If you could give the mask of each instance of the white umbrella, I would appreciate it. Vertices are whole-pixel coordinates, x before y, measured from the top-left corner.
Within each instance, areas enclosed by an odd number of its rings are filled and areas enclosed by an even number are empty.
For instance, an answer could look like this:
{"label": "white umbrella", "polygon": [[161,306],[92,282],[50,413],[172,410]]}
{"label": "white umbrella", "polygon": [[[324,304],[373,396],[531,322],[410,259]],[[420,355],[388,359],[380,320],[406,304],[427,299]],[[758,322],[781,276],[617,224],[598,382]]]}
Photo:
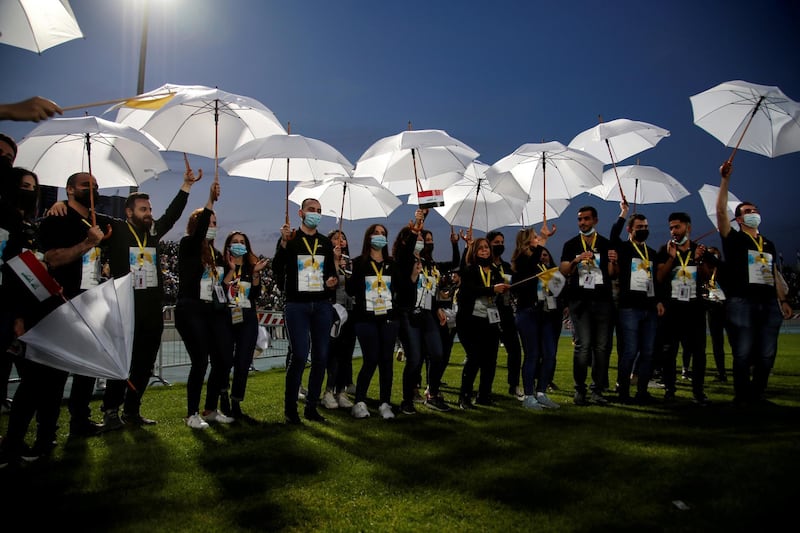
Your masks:
{"label": "white umbrella", "polygon": [[[180,91],[191,90],[200,91],[213,89],[209,87],[197,85],[182,85],[167,83],[158,88],[119,102],[104,111],[103,115],[117,110],[115,121],[128,125],[140,131],[154,113],[168,102]],[[153,138],[156,143],[160,145],[159,141]]]}
{"label": "white umbrella", "polygon": [[[707,216],[718,231],[716,212],[716,204],[719,191],[719,187],[707,184],[704,184],[698,191],[705,209]],[[735,219],[734,215],[736,206],[742,202],[730,191],[728,191],[727,214],[732,226],[738,230],[739,226]]]}
{"label": "white umbrella", "polygon": [[295,134],[276,134],[253,140],[236,149],[220,165],[229,175],[247,177],[269,181],[286,180],[286,223],[289,223],[288,203],[289,199],[289,181],[320,181],[327,177],[338,175],[351,176],[353,166],[338,150],[323,141]]}
{"label": "white umbrella", "polygon": [[69,300],[55,309],[19,338],[27,344],[26,358],[54,368],[81,375],[109,379],[128,379],[133,344],[134,306],[131,273],[119,279],[109,280]]}
{"label": "white umbrella", "polygon": [[[685,197],[689,196],[689,192],[677,179],[655,167],[647,166],[633,165],[617,167],[620,182],[623,190],[632,196],[634,213],[637,204],[674,203]],[[588,191],[591,194],[608,201],[622,201],[617,181],[617,175],[612,168],[603,173],[602,184]]]}
{"label": "white umbrella", "polygon": [[535,198],[531,198],[525,205],[518,221],[512,225],[525,227],[529,227],[541,222],[558,218],[566,209],[570,204],[570,199],[550,198],[545,200],[540,197]]}
{"label": "white umbrella", "polygon": [[289,195],[289,199],[300,206],[305,198],[315,198],[320,202],[324,214],[328,214],[338,217],[340,232],[343,219],[354,220],[373,218],[386,218],[403,203],[389,190],[372,177],[332,176],[320,181],[308,181],[297,184]]}
{"label": "white umbrella", "polygon": [[[485,232],[515,223],[519,220],[528,195],[512,177],[499,183],[493,190],[484,174],[490,165],[474,160],[466,169],[462,178],[455,183],[447,186],[443,191],[445,205],[433,208],[451,225],[466,227],[470,230],[474,228]],[[409,197],[409,204],[417,203],[413,198]]]}
{"label": "white umbrella", "polygon": [[[275,134],[284,134],[285,130],[270,109],[255,99],[230,93],[214,88],[189,86],[181,89],[161,107],[152,114],[140,129],[154,137],[167,150],[184,152],[215,159],[215,179],[217,179],[219,158],[228,156],[237,148],[254,139]],[[131,113],[125,120],[140,121],[135,113]]]}
{"label": "white umbrella", "polygon": [[37,173],[41,185],[64,187],[67,177],[75,172],[90,172],[96,179],[100,188],[128,186],[137,186],[158,173],[169,170],[156,145],[139,131],[127,126],[92,116],[72,118],[55,118],[39,125],[20,141],[15,164]]}
{"label": "white umbrella", "polygon": [[6,44],[29,50],[40,54],[49,48],[71,40],[84,37],[73,13],[68,0],[3,0],[0,4],[0,43]]}
{"label": "white umbrella", "polygon": [[363,153],[356,164],[354,176],[373,176],[380,182],[397,194],[407,194],[413,191],[418,193],[426,190],[443,188],[459,180],[467,167],[479,154],[464,143],[452,137],[443,130],[412,130],[409,122],[409,130],[378,140]]}
{"label": "white umbrella", "polygon": [[[653,147],[662,139],[670,135],[669,131],[649,123],[624,119],[617,119],[607,122],[602,122],[596,126],[580,133],[569,143],[570,147],[585,151],[598,158],[605,164],[611,164],[616,170],[616,165],[627,158]],[[618,178],[617,180],[620,190],[620,194],[624,197]]]}
{"label": "white umbrella", "polygon": [[531,198],[541,197],[544,201],[554,198],[570,199],[600,184],[603,164],[600,160],[585,152],[567,147],[555,141],[544,143],[531,143],[523,145],[491,166],[485,173],[494,187],[502,181],[502,175],[509,171]]}
{"label": "white umbrella", "polygon": [[800,104],[787,97],[778,87],[760,85],[738,80],[726,82],[690,97],[694,119],[694,123],[718,139],[726,146],[735,148],[728,161],[732,161],[738,148],[770,157],[774,157],[793,152],[800,151]]}

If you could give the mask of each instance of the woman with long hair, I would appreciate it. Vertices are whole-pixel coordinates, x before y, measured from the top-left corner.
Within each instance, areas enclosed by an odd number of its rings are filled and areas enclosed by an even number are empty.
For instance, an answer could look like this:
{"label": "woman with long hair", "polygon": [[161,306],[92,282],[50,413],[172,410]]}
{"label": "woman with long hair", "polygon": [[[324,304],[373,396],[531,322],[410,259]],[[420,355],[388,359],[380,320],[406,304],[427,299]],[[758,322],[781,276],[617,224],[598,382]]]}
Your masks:
{"label": "woman with long hair", "polygon": [[[248,375],[252,362],[258,334],[257,300],[261,293],[261,273],[268,263],[266,258],[260,259],[254,254],[248,236],[240,231],[233,231],[227,236],[224,246],[225,270],[223,281],[231,314],[233,350],[233,379],[230,394],[230,413],[225,413],[237,418],[242,418],[241,403],[244,399]],[[227,394],[227,386],[220,392],[222,398]]]}
{"label": "woman with long hair", "polygon": [[[219,182],[212,183],[207,205],[192,212],[188,220],[186,234],[180,241],[178,255],[178,272],[179,282],[178,297],[175,310],[175,326],[182,338],[191,361],[191,366],[187,383],[187,410],[186,425],[194,429],[206,429],[209,422],[230,423],[235,420],[218,410],[220,392],[227,384],[233,354],[231,313],[228,307],[222,280],[224,276],[224,255],[213,247],[217,229],[217,222],[213,207],[220,194]],[[203,381],[210,362],[211,368],[207,383],[205,406],[201,416],[199,409]]]}

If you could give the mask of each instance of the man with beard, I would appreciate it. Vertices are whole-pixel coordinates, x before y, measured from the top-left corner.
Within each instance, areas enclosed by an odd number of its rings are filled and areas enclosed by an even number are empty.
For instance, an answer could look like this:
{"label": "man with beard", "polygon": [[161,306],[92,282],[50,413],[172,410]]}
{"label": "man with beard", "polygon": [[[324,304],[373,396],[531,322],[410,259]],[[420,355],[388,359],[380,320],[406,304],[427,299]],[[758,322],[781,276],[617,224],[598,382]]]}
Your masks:
{"label": "man with beard", "polygon": [[[127,221],[115,220],[112,224],[113,233],[106,250],[113,278],[121,278],[129,273],[133,276],[135,322],[133,340],[133,347],[129,379],[132,389],[125,380],[108,381],[103,398],[104,430],[108,431],[120,428],[126,423],[138,425],[154,425],[156,421],[140,416],[141,399],[150,379],[160,344],[163,327],[163,277],[157,254],[158,241],[170,230],[181,215],[187,203],[192,185],[202,177],[202,169],[196,177],[187,165],[182,186],[162,217],[154,221],[149,195],[141,192],[130,193],[125,204]],[[124,406],[121,419],[119,415],[120,406]]]}
{"label": "man with beard", "polygon": [[[40,243],[51,274],[62,285],[64,298],[72,298],[100,283],[101,253],[99,246],[105,233],[100,227],[107,228],[112,222],[112,218],[96,213],[96,222],[92,224],[90,208],[93,195],[96,203],[98,196],[96,180],[89,173],[81,172],[69,176],[66,185],[67,199],[65,217],[45,217],[40,226]],[[89,406],[94,388],[95,378],[74,375],[68,406],[71,415],[70,436],[86,436],[96,434],[103,426],[90,419],[91,410]],[[49,305],[53,299],[56,305],[61,303],[56,297],[43,303]],[[67,377],[65,372],[62,387]]]}

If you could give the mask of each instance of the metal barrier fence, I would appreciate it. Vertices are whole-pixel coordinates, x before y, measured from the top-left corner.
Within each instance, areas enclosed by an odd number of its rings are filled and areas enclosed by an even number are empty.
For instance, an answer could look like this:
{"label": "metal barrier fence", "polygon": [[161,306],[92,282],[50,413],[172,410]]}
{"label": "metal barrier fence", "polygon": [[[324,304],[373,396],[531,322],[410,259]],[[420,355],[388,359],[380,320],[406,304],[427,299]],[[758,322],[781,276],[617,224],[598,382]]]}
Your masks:
{"label": "metal barrier fence", "polygon": [[[164,322],[164,329],[158,354],[152,376],[152,381],[156,383],[169,384],[165,377],[165,369],[183,366],[189,366],[191,362],[180,335],[177,331],[174,324],[174,306],[167,306],[163,308]],[[258,310],[259,326],[265,328],[268,339],[260,338],[263,348],[258,347],[254,353],[254,359],[279,358],[285,358],[288,351],[288,338],[286,334],[282,313],[265,310]]]}

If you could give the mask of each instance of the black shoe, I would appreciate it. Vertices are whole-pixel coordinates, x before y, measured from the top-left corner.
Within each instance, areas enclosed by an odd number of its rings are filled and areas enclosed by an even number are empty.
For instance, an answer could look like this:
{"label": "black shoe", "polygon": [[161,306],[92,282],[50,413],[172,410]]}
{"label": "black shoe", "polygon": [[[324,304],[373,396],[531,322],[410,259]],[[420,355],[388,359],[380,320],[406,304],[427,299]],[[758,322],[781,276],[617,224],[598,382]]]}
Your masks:
{"label": "black shoe", "polygon": [[287,424],[292,425],[301,425],[302,423],[298,413],[296,411],[292,412],[285,412],[285,420]]}
{"label": "black shoe", "polygon": [[557,391],[561,389],[553,382],[550,382],[550,383],[548,386],[548,392]]}
{"label": "black shoe", "polygon": [[462,395],[459,402],[459,408],[463,410],[472,410],[476,408],[473,403],[470,395]]}
{"label": "black shoe", "polygon": [[452,409],[450,407],[441,396],[434,396],[425,402],[426,406],[434,410],[442,412],[448,412]]}
{"label": "black shoe", "polygon": [[120,417],[118,411],[114,410],[111,410],[106,412],[103,416],[103,424],[101,430],[104,433],[113,431],[118,430],[124,428],[125,423]]}
{"label": "black shoe", "polygon": [[326,418],[322,416],[314,406],[307,406],[304,411],[304,416],[307,420],[317,422],[325,422]]}
{"label": "black shoe", "polygon": [[402,401],[400,407],[401,413],[408,415],[413,415],[417,413],[416,409],[414,405],[413,401]]}
{"label": "black shoe", "polygon": [[475,404],[483,406],[493,406],[496,404],[495,403],[490,397],[486,396],[486,397],[478,395],[475,400]]}
{"label": "black shoe", "polygon": [[41,458],[44,458],[49,456],[55,448],[57,444],[54,440],[50,441],[41,441],[37,440],[32,447],[24,446],[19,455],[22,460],[26,462],[34,462]]}
{"label": "black shoe", "polygon": [[650,405],[656,403],[656,399],[650,393],[644,392],[646,393],[637,393],[635,397],[635,403],[642,406],[646,405]]}
{"label": "black shoe", "polygon": [[702,407],[708,406],[711,402],[711,400],[704,394],[700,394],[698,395],[694,395],[692,402],[697,405],[704,406]]}
{"label": "black shoe", "polygon": [[664,402],[667,403],[674,403],[676,400],[675,392],[670,390],[666,390],[664,396]]}
{"label": "black shoe", "polygon": [[70,428],[69,435],[72,437],[84,437],[95,436],[101,433],[103,429],[103,424],[87,419],[72,421],[70,423]]}
{"label": "black shoe", "polygon": [[143,417],[139,413],[133,414],[126,413],[122,413],[121,418],[124,423],[137,426],[156,425],[158,421]]}
{"label": "black shoe", "polygon": [[231,402],[227,391],[223,391],[220,393],[219,406],[219,410],[227,416],[232,416],[231,406]]}
{"label": "black shoe", "polygon": [[573,403],[578,406],[585,406],[589,405],[586,396],[586,392],[579,390],[575,392],[573,399]]}

